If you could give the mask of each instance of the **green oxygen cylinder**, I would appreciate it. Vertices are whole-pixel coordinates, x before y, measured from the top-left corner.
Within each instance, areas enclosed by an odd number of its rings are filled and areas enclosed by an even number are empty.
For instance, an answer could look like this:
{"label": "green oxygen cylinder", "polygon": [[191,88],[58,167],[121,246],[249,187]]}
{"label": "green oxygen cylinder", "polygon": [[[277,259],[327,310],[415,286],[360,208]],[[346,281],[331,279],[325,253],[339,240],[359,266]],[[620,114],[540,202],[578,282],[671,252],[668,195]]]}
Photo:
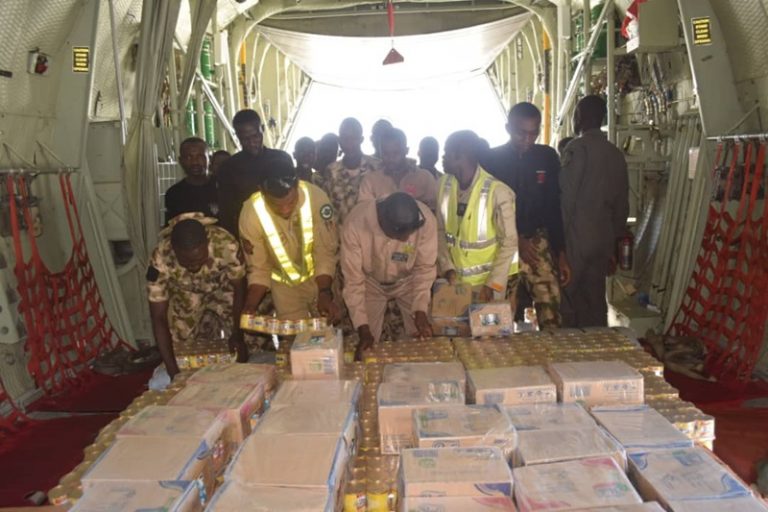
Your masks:
{"label": "green oxygen cylinder", "polygon": [[[204,139],[210,147],[216,147],[215,134],[215,130],[214,111],[213,106],[206,98],[203,103],[204,113]],[[200,70],[203,77],[206,81],[210,82],[213,77],[213,72],[211,50],[211,40],[206,37],[203,42],[200,57]]]}
{"label": "green oxygen cylinder", "polygon": [[196,125],[196,114],[194,101],[191,98],[187,103],[185,111],[185,125],[187,133],[191,136],[197,136]]}

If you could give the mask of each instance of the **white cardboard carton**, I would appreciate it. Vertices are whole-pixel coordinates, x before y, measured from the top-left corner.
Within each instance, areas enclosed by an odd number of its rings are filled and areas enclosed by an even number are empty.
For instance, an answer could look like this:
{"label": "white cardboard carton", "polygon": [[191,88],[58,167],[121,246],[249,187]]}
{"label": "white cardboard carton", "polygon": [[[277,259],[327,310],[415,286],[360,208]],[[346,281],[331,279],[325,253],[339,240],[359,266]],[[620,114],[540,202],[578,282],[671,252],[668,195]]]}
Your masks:
{"label": "white cardboard carton", "polygon": [[223,414],[192,407],[151,405],[146,407],[124,424],[117,433],[116,438],[143,437],[174,437],[195,439],[211,451],[211,462],[215,473],[219,474],[225,467],[234,449],[233,444],[225,441],[224,434],[227,424]]}
{"label": "white cardboard carton", "polygon": [[341,448],[342,442],[338,436],[291,436],[254,433],[243,444],[225,474],[225,479],[249,485],[313,488],[335,493],[339,487],[343,476],[343,469],[347,460],[345,450]]}
{"label": "white cardboard carton", "polygon": [[588,509],[609,506],[640,504],[642,501],[623,471],[612,457],[599,457],[563,462],[522,467],[514,469],[515,487],[515,499],[520,512],[547,511],[558,511]]}
{"label": "white cardboard carton", "polygon": [[263,409],[264,397],[264,392],[263,388],[224,382],[222,383],[189,384],[168,402],[168,406],[185,406],[208,410],[218,413],[223,413],[228,425],[227,432],[227,439],[239,445],[252,430],[252,418]]}
{"label": "white cardboard carton", "polygon": [[553,403],[557,401],[557,388],[544,368],[539,366],[520,366],[516,367],[507,367],[471,370],[468,371],[468,396],[475,404],[506,404],[510,405],[538,403]]}
{"label": "white cardboard carton", "polygon": [[306,331],[297,335],[292,345],[290,354],[292,375],[297,379],[338,379],[341,371],[343,360],[343,342],[341,330],[329,328],[319,331]]}
{"label": "white cardboard carton", "polygon": [[352,450],[356,439],[357,429],[357,422],[356,413],[351,404],[347,403],[333,403],[329,404],[273,405],[264,415],[254,431],[260,434],[293,435],[309,436],[314,435],[332,435],[343,437],[348,451]]}
{"label": "white cardboard carton", "polygon": [[596,361],[594,362],[559,363],[549,364],[549,372],[558,389],[559,400],[564,403],[575,402],[581,402],[588,406],[623,404],[642,404],[644,400],[644,386],[643,375],[622,361]]}
{"label": "white cardboard carton", "polygon": [[497,447],[474,447],[465,448],[406,449],[402,451],[399,482],[400,488],[399,497],[459,497],[512,496],[513,486],[512,474],[504,456]]}
{"label": "white cardboard carton", "polygon": [[71,510],[75,512],[133,512],[137,510],[160,510],[170,512],[199,512],[204,510],[200,500],[198,487],[195,483],[185,482],[172,482],[166,481],[154,482],[118,481],[116,482],[96,482],[83,486],[83,495]]}
{"label": "white cardboard carton", "polygon": [[768,505],[762,500],[751,496],[747,497],[729,499],[707,500],[674,501],[670,503],[672,512],[768,512]]}
{"label": "white cardboard carton", "polygon": [[669,509],[671,501],[726,499],[750,496],[750,491],[730,470],[716,461],[708,450],[698,447],[630,454],[630,473],[641,495],[648,500],[656,500]]}
{"label": "white cardboard carton", "polygon": [[401,449],[413,447],[415,443],[413,427],[413,412],[419,408],[428,407],[433,408],[463,406],[465,402],[465,397],[463,389],[457,381],[440,381],[438,382],[416,382],[412,383],[396,382],[383,382],[379,387],[377,395],[379,428],[380,433],[381,451],[385,454],[398,454]]}
{"label": "white cardboard carton", "polygon": [[584,509],[582,510],[589,510],[595,512],[665,512],[663,508],[656,502],[647,502],[640,504],[609,507],[605,507]]}
{"label": "white cardboard carton", "polygon": [[417,382],[446,381],[455,381],[459,382],[462,390],[466,390],[466,374],[463,365],[457,362],[424,362],[422,363],[395,363],[386,365],[383,371],[382,382],[412,383]]}
{"label": "white cardboard carton", "polygon": [[103,453],[82,477],[83,487],[98,483],[123,482],[127,481],[156,483],[165,481],[178,482],[190,482],[200,479],[209,497],[212,493],[214,486],[214,475],[211,465],[211,450],[198,440],[191,438],[134,437],[118,439]]}
{"label": "white cardboard carton", "polygon": [[416,443],[419,448],[463,447],[480,446],[498,446],[507,458],[511,457],[517,447],[517,434],[509,420],[498,408],[491,406],[467,405],[445,408],[425,408],[414,411],[414,430],[416,438]]}
{"label": "white cardboard carton", "polygon": [[492,497],[435,497],[405,498],[402,503],[400,509],[401,512],[516,512],[517,510],[511,498],[504,496],[496,496]]}
{"label": "white cardboard carton", "polygon": [[276,387],[277,381],[277,373],[275,365],[267,364],[222,363],[213,365],[206,366],[198,370],[189,377],[188,383],[201,383],[206,384],[233,383],[241,385],[249,385],[255,387],[262,386],[266,392],[270,392]]}
{"label": "white cardboard carton", "polygon": [[229,480],[221,486],[212,499],[206,510],[212,512],[278,512],[334,512],[334,499],[326,489],[267,486],[250,486]]}
{"label": "white cardboard carton", "polygon": [[626,471],[626,454],[619,444],[598,427],[591,428],[552,430],[538,430],[520,431],[519,436],[518,461],[521,465],[531,465],[605,456],[612,457],[622,469]]}
{"label": "white cardboard carton", "polygon": [[356,406],[361,392],[360,381],[354,380],[303,381],[299,380],[287,380],[282,383],[271,401],[271,406],[292,404],[297,405],[303,404],[346,403],[350,403]]}
{"label": "white cardboard carton", "polygon": [[692,447],[694,442],[673,425],[664,417],[655,410],[647,406],[641,405],[639,406],[619,406],[597,407],[592,409],[591,413],[604,428],[629,452]]}
{"label": "white cardboard carton", "polygon": [[581,405],[573,403],[568,404],[548,403],[529,405],[501,406],[502,411],[506,414],[518,432],[533,430],[553,430],[587,428],[596,427],[596,422]]}

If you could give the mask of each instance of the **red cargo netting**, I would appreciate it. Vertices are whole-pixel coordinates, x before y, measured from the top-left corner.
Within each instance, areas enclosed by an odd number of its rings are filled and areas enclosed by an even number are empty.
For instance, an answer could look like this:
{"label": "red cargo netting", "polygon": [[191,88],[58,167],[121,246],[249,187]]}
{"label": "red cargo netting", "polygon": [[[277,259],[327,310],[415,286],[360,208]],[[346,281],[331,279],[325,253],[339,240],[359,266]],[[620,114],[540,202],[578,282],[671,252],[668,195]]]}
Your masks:
{"label": "red cargo netting", "polygon": [[[4,416],[0,414],[0,441],[2,441],[4,436],[15,432],[19,429],[20,425],[29,419],[17,408],[15,403],[5,391],[0,380],[0,407],[7,403],[10,408],[10,413]],[[2,442],[0,442],[0,446],[2,446]]]}
{"label": "red cargo netting", "polygon": [[[16,262],[14,270],[20,297],[19,310],[23,317],[27,333],[26,349],[30,355],[28,369],[39,387],[49,392],[61,391],[81,381],[90,361],[103,351],[124,343],[113,330],[107,318],[89,259],[69,174],[61,173],[59,177],[65,212],[73,245],[71,253],[62,271],[52,273],[41,259],[34,235],[30,232],[33,220],[30,210],[28,185],[25,176],[6,176],[6,187],[10,198],[19,197],[19,205],[12,199],[10,203],[10,216]],[[25,258],[19,216],[19,209],[26,225],[29,259]]]}
{"label": "red cargo netting", "polygon": [[765,168],[766,142],[750,141],[745,143],[739,142],[718,145],[714,174],[714,196],[709,207],[704,235],[691,281],[669,334],[696,337],[708,347],[707,371],[724,381],[744,382],[750,379],[761,350],[768,312],[768,210],[765,206]]}

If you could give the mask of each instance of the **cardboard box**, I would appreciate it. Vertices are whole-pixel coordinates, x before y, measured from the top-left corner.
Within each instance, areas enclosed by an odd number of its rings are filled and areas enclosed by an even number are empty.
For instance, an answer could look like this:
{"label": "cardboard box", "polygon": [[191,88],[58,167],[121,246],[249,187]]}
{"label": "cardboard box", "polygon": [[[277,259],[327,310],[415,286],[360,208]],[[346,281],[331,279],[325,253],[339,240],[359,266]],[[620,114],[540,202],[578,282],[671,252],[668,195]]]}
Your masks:
{"label": "cardboard box", "polygon": [[504,456],[497,447],[473,447],[463,448],[408,449],[402,451],[399,481],[399,497],[461,497],[512,496],[513,486],[512,474]]}
{"label": "cardboard box", "polygon": [[475,404],[510,404],[508,405],[539,403],[555,403],[557,399],[557,388],[544,368],[539,366],[519,366],[515,367],[506,367],[470,370],[468,372],[468,396]]}
{"label": "cardboard box", "polygon": [[262,386],[267,393],[271,392],[277,386],[277,373],[275,365],[267,364],[253,364],[229,363],[227,364],[218,364],[204,367],[192,374],[187,381],[189,384],[206,383],[212,384],[229,383],[233,383],[243,385]]}
{"label": "cardboard box", "polygon": [[472,335],[468,317],[432,317],[430,320],[434,336],[455,337],[469,337]]}
{"label": "cardboard box", "polygon": [[591,412],[597,421],[629,452],[692,447],[693,442],[665,418],[655,410],[647,406],[610,406],[593,408]]}
{"label": "cardboard box", "polygon": [[330,404],[273,405],[264,415],[254,431],[259,434],[272,434],[289,436],[298,435],[304,436],[319,435],[334,435],[343,438],[348,452],[353,450],[357,436],[357,414],[350,403],[333,403]]}
{"label": "cardboard box", "polygon": [[312,488],[334,493],[341,485],[347,459],[341,438],[332,435],[292,436],[254,433],[246,440],[230,465],[225,475],[226,480],[248,485]]}
{"label": "cardboard box", "polygon": [[499,407],[505,413],[517,431],[575,429],[596,427],[596,422],[581,405],[574,403],[567,404],[551,403],[543,403],[532,405],[515,405],[511,406],[503,405]]}
{"label": "cardboard box", "polygon": [[563,403],[580,402],[589,407],[599,405],[643,404],[644,400],[644,390],[643,375],[624,362],[618,361],[599,361],[595,362],[559,363],[549,364],[549,372],[557,386],[559,399]]}
{"label": "cardboard box", "polygon": [[199,512],[203,510],[203,506],[200,501],[198,486],[194,483],[186,482],[172,482],[168,481],[158,482],[119,481],[121,482],[96,482],[83,486],[83,495],[71,510],[78,512],[133,512],[137,510],[161,510],[169,512]]}
{"label": "cardboard box", "polygon": [[343,365],[344,350],[341,330],[328,328],[320,331],[306,331],[297,335],[292,345],[290,354],[292,375],[297,379],[338,379]]}
{"label": "cardboard box", "polygon": [[244,511],[255,512],[334,512],[334,501],[328,490],[324,489],[268,486],[249,486],[233,481],[227,481],[218,490],[210,502],[206,510],[212,512],[240,512]]}
{"label": "cardboard box", "polygon": [[190,406],[219,413],[223,413],[228,425],[226,432],[228,441],[240,444],[251,431],[255,421],[254,416],[262,411],[264,400],[264,390],[260,387],[245,386],[232,383],[207,384],[189,384],[168,402],[168,406]]}
{"label": "cardboard box", "polygon": [[225,439],[225,431],[227,424],[223,414],[193,407],[152,405],[144,408],[120,428],[116,434],[117,438],[167,437],[190,438],[198,441],[206,449],[211,449],[211,463],[215,474],[220,474],[226,466],[235,448],[234,444]]}
{"label": "cardboard box", "polygon": [[514,334],[514,319],[512,310],[509,302],[494,302],[496,303],[478,304],[471,305],[469,315],[471,332],[473,337],[494,336],[508,336]]}
{"label": "cardboard box", "polygon": [[509,497],[503,496],[496,496],[494,497],[434,497],[406,498],[403,500],[399,510],[402,512],[516,512],[516,508],[513,502]]}
{"label": "cardboard box", "polygon": [[618,506],[606,507],[602,507],[595,509],[591,508],[585,510],[590,510],[596,512],[666,512],[657,502],[646,502],[641,504]]}
{"label": "cardboard box", "polygon": [[435,285],[432,301],[431,316],[431,325],[436,336],[446,336],[467,337],[471,335],[469,323],[469,307],[472,301],[472,287],[465,284],[448,285],[446,281]]}
{"label": "cardboard box", "polygon": [[644,453],[634,453],[629,455],[630,467],[630,474],[640,493],[648,501],[657,501],[669,509],[671,501],[726,499],[751,496],[750,490],[730,470],[716,461],[709,451],[703,448],[695,447],[663,451],[655,451]]}
{"label": "cardboard box", "polygon": [[532,465],[606,456],[613,458],[622,469],[626,471],[626,454],[622,447],[599,427],[581,429],[541,430],[521,431],[519,435],[518,460],[520,465]]}
{"label": "cardboard box", "polygon": [[382,382],[394,382],[405,383],[420,382],[443,381],[458,381],[462,390],[466,390],[466,373],[463,365],[459,362],[438,362],[434,363],[428,362],[426,363],[400,363],[388,364],[384,366],[382,378]]}
{"label": "cardboard box", "polygon": [[131,481],[156,483],[164,481],[183,482],[190,482],[200,479],[208,496],[212,495],[214,484],[214,475],[211,464],[211,450],[194,438],[155,437],[135,437],[118,439],[101,455],[82,477],[83,487],[98,483],[121,482]]}
{"label": "cardboard box", "polygon": [[383,454],[398,454],[401,449],[413,447],[415,443],[413,428],[413,413],[416,409],[426,407],[453,407],[465,404],[465,397],[463,389],[457,381],[437,381],[408,383],[398,382],[383,382],[379,387],[377,395],[379,428],[380,434],[381,450]]}
{"label": "cardboard box", "polygon": [[513,471],[515,482],[515,500],[521,512],[578,510],[610,506],[641,504],[642,501],[623,471],[612,457],[598,457],[557,463],[528,466],[517,468]]}
{"label": "cardboard box", "polygon": [[304,381],[286,380],[280,386],[271,401],[271,405],[288,405],[336,403],[341,402],[357,405],[361,391],[360,381],[354,380]]}
{"label": "cardboard box", "polygon": [[674,501],[670,503],[672,512],[768,512],[768,504],[764,501],[752,496],[748,497],[729,499],[704,500]]}
{"label": "cardboard box", "polygon": [[517,446],[517,434],[509,420],[498,408],[491,406],[468,405],[445,408],[425,408],[414,411],[414,429],[416,440],[416,446],[421,448],[464,447],[481,446],[495,446],[499,448],[507,459],[511,458]]}

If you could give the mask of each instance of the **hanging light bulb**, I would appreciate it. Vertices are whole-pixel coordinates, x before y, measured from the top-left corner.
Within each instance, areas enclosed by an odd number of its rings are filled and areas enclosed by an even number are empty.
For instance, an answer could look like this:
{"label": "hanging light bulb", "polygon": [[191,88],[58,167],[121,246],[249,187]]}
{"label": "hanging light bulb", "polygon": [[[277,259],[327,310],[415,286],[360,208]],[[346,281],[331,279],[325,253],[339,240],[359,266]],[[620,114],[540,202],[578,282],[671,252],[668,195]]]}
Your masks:
{"label": "hanging light bulb", "polygon": [[404,62],[404,58],[394,47],[394,6],[392,0],[387,0],[387,11],[389,31],[392,47],[381,64],[386,65],[400,63]]}

